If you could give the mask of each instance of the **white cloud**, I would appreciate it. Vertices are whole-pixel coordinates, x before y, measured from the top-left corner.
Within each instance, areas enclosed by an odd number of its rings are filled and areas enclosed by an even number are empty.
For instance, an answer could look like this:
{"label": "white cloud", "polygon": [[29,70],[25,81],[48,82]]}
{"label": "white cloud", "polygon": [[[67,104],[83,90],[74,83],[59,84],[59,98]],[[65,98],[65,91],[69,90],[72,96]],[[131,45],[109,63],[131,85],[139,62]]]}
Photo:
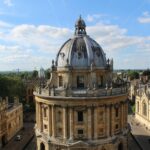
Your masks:
{"label": "white cloud", "polygon": [[[57,53],[62,44],[69,38],[73,36],[73,30],[66,28],[62,28],[45,25],[39,25],[39,26],[24,24],[20,25],[12,26],[8,23],[6,23],[9,27],[6,32],[4,29],[5,25],[1,29],[0,35],[0,39],[3,43],[0,44],[0,68],[3,70],[10,70],[18,68],[25,70],[32,69],[36,67],[40,67],[42,66],[46,68],[50,67],[52,59],[55,59]],[[138,36],[129,36],[127,29],[121,28],[117,25],[95,24],[95,25],[87,27],[87,33],[100,44],[108,56],[114,57],[115,67],[118,68],[124,67],[133,68],[137,67],[141,68],[144,66],[144,62],[148,62],[145,65],[146,68],[149,67],[150,61],[147,57],[150,57],[150,37]]]}
{"label": "white cloud", "polygon": [[150,15],[148,11],[145,12],[144,11],[142,16],[138,18],[138,22],[140,23],[147,24],[145,23],[150,23]]}
{"label": "white cloud", "polygon": [[103,14],[94,14],[90,15],[91,14],[87,15],[86,20],[89,22],[99,21],[98,20],[103,18],[104,16],[105,18],[109,15]]}
{"label": "white cloud", "polygon": [[12,0],[3,0],[4,4],[10,7],[11,6],[13,6],[13,4]]}

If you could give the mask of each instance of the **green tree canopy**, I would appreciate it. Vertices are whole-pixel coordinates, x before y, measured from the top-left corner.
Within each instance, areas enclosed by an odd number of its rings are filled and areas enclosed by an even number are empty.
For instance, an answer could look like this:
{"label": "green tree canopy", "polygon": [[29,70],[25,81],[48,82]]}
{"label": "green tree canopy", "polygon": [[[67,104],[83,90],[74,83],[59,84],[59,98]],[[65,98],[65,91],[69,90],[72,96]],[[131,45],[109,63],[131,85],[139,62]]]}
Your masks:
{"label": "green tree canopy", "polygon": [[23,83],[20,77],[16,76],[4,76],[0,75],[0,96],[2,97],[6,97],[7,95],[10,99],[16,96],[17,96],[21,99],[23,99],[23,98],[25,95],[25,88]]}
{"label": "green tree canopy", "polygon": [[130,71],[129,70],[128,75],[132,81],[134,79],[139,79],[139,73],[136,71]]}
{"label": "green tree canopy", "polygon": [[144,71],[143,70],[143,75],[146,76],[150,76],[150,70],[148,69]]}

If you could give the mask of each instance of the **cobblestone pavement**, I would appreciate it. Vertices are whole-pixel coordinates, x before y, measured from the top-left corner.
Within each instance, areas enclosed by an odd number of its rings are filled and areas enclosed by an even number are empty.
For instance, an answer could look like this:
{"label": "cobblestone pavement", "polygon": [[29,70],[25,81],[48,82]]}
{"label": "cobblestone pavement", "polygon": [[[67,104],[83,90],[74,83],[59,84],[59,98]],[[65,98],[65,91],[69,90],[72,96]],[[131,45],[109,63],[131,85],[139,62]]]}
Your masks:
{"label": "cobblestone pavement", "polygon": [[34,123],[24,123],[24,129],[18,132],[16,135],[21,135],[21,139],[20,141],[16,141],[16,136],[14,136],[4,148],[1,149],[4,150],[23,150],[23,149],[25,146],[27,144],[34,134]]}
{"label": "cobblestone pavement", "polygon": [[140,123],[135,119],[133,115],[129,115],[128,117],[128,121],[131,127],[131,132],[133,136],[134,136],[136,140],[139,144],[141,146],[142,150],[150,150],[150,131],[146,129],[146,127]]}

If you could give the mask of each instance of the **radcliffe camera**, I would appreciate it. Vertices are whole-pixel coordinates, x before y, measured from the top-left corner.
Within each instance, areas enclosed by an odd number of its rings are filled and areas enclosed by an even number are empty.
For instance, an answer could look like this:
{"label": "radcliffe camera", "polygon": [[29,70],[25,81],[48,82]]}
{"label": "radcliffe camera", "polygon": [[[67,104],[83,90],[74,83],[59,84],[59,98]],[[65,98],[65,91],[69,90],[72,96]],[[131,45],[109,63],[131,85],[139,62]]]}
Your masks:
{"label": "radcliffe camera", "polygon": [[25,1],[11,0],[2,0],[0,4],[0,91],[0,150],[150,150],[150,109],[149,105],[150,97],[150,47],[150,25],[150,2],[146,0],[121,1],[109,0],[107,2],[103,1],[74,0],[70,1],[66,0]]}

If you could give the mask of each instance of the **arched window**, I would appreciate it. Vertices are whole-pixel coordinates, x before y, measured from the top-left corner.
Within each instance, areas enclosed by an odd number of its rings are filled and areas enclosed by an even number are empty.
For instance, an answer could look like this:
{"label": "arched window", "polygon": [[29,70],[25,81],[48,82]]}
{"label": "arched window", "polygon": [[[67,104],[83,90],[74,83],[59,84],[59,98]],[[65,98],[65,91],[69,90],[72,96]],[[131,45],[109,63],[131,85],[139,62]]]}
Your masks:
{"label": "arched window", "polygon": [[143,102],[142,107],[144,117],[145,116],[147,116],[147,106],[145,102]]}
{"label": "arched window", "polygon": [[28,95],[30,95],[30,89],[28,89]]}
{"label": "arched window", "polygon": [[40,145],[40,150],[45,150],[45,146],[42,142]]}
{"label": "arched window", "polygon": [[118,146],[118,150],[123,150],[123,144],[121,142]]}

